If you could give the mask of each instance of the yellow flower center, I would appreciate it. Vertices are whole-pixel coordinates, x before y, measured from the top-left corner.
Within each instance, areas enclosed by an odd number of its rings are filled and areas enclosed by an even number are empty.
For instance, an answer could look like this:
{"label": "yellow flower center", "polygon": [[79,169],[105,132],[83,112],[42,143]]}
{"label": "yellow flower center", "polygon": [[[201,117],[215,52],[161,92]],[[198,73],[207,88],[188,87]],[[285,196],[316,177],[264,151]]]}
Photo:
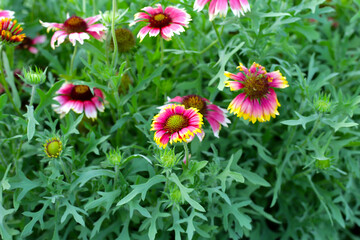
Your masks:
{"label": "yellow flower center", "polygon": [[161,13],[159,14],[158,14],[154,16],[154,20],[159,21],[161,21],[165,19],[167,17],[163,14]]}
{"label": "yellow flower center", "polygon": [[185,116],[176,114],[177,115],[173,115],[168,118],[164,128],[171,134],[175,132],[179,131],[188,125],[188,120]]}
{"label": "yellow flower center", "polygon": [[192,107],[198,109],[199,113],[203,114],[201,115],[206,115],[207,111],[207,105],[206,103],[200,96],[196,95],[189,95],[184,97],[181,104],[183,104],[184,105],[186,109],[188,109]]}

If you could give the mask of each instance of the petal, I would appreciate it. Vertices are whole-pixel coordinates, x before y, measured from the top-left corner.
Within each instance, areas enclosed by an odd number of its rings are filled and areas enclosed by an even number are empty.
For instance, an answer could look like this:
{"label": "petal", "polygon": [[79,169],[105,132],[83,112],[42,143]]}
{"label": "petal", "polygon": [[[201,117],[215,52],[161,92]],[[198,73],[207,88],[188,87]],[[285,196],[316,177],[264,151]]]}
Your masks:
{"label": "petal", "polygon": [[148,33],[152,28],[148,26],[146,26],[141,29],[140,30],[137,36],[139,39],[140,37],[140,42],[143,41],[143,40]]}
{"label": "petal", "polygon": [[75,85],[74,85],[70,83],[64,83],[61,87],[56,93],[59,94],[67,95],[71,94],[71,92]]}
{"label": "petal", "polygon": [[40,44],[45,42],[46,41],[46,37],[45,35],[41,35],[36,37],[32,40],[32,44]]}
{"label": "petal", "polygon": [[97,113],[95,105],[92,101],[86,101],[84,102],[85,114],[87,118],[96,119],[97,115]]}

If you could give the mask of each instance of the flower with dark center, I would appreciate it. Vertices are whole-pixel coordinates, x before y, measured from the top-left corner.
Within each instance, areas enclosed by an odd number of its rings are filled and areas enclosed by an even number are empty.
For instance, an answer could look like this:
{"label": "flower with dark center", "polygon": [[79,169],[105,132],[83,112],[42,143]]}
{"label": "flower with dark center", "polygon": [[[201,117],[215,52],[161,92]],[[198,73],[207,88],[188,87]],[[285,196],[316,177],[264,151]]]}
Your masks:
{"label": "flower with dark center", "polygon": [[45,35],[41,35],[34,38],[33,39],[29,37],[25,37],[21,44],[17,46],[17,49],[25,49],[34,54],[36,54],[38,53],[38,49],[34,46],[37,44],[45,43],[46,37]]}
{"label": "flower with dark center", "polygon": [[202,127],[203,123],[203,119],[202,114],[199,113],[197,109],[193,108],[186,109],[184,105],[178,105],[172,104],[164,107],[153,119],[151,131],[156,131],[154,137],[155,142],[161,147],[165,148],[168,143],[172,144],[174,142],[189,142],[193,139],[195,134],[198,135],[199,139],[202,139],[203,133]]}
{"label": "flower with dark center", "polygon": [[55,42],[57,42],[56,47],[63,43],[67,37],[69,37],[69,41],[75,46],[77,40],[82,45],[86,39],[90,39],[90,35],[96,39],[102,41],[105,33],[106,27],[102,24],[94,24],[101,18],[100,14],[95,16],[84,19],[80,17],[76,16],[69,17],[64,23],[51,23],[39,21],[43,26],[48,28],[48,30],[56,30],[51,40],[51,46],[54,50],[55,46]]}
{"label": "flower with dark center", "polygon": [[[133,34],[129,29],[123,28],[119,28],[115,30],[115,33],[118,50],[121,53],[129,52],[135,45],[136,44],[135,39]],[[112,37],[110,43],[110,47],[113,51],[114,47],[114,43]]]}
{"label": "flower with dark center", "polygon": [[179,35],[180,33],[185,31],[184,27],[188,27],[188,25],[191,20],[191,15],[187,14],[185,10],[174,7],[166,7],[164,11],[162,5],[157,3],[157,8],[147,7],[141,9],[147,13],[141,12],[137,13],[134,18],[134,22],[129,25],[133,25],[138,22],[147,22],[148,24],[140,30],[137,36],[140,38],[140,43],[149,32],[149,37],[154,37],[160,34],[166,40],[170,40],[175,34]]}
{"label": "flower with dark center", "polygon": [[209,123],[216,137],[219,137],[219,132],[221,128],[221,124],[222,125],[227,127],[229,125],[226,124],[230,123],[230,121],[226,116],[227,111],[211,103],[208,99],[200,97],[201,96],[195,95],[189,95],[182,97],[178,96],[172,99],[168,99],[168,103],[179,103],[185,106],[186,109],[192,108],[196,108],[206,119]]}
{"label": "flower with dark center", "polygon": [[0,21],[0,44],[16,45],[22,42],[26,36],[25,34],[20,34],[23,30],[16,20],[13,21],[9,18],[2,18]]}
{"label": "flower with dark center", "polygon": [[[221,17],[222,16],[226,17],[228,10],[228,0],[196,0],[194,4],[194,10],[199,12],[203,9],[206,4],[210,1],[209,12],[209,18],[211,22],[219,13]],[[250,10],[250,6],[248,2],[248,0],[230,0],[230,7],[235,16],[239,17]]]}
{"label": "flower with dark center", "polygon": [[243,90],[243,92],[236,97],[229,105],[230,113],[235,113],[238,117],[242,117],[246,120],[252,121],[254,123],[257,121],[262,122],[269,121],[271,117],[276,118],[274,117],[280,113],[276,110],[280,104],[277,99],[277,96],[273,88],[285,88],[289,86],[284,76],[278,71],[267,73],[264,67],[254,62],[251,67],[248,69],[241,64],[238,68],[240,71],[237,75],[225,71],[225,76],[236,81],[226,81],[225,86],[230,88],[231,91]]}
{"label": "flower with dark center", "polygon": [[10,18],[10,19],[14,18],[14,13],[13,11],[5,10],[0,10],[0,19],[5,18]]}
{"label": "flower with dark center", "polygon": [[93,93],[87,85],[74,85],[70,83],[65,83],[57,92],[58,96],[53,98],[61,105],[53,105],[54,111],[61,115],[62,118],[66,114],[71,110],[79,114],[85,112],[86,117],[93,119],[93,120],[97,118],[97,110],[103,113],[104,109],[104,96],[101,90],[96,88],[93,89]]}
{"label": "flower with dark center", "polygon": [[52,138],[45,141],[47,142],[43,145],[44,147],[44,151],[49,158],[57,158],[61,154],[63,146],[61,141],[58,137],[54,137]]}

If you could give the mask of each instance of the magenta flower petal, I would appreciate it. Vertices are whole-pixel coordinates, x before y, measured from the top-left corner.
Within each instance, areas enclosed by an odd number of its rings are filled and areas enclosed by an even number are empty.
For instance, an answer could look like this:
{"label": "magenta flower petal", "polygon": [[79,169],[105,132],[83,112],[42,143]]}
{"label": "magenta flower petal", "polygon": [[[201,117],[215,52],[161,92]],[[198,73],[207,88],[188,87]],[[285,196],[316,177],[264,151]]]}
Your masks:
{"label": "magenta flower petal", "polygon": [[198,12],[202,10],[207,3],[210,2],[209,9],[209,18],[211,22],[217,15],[218,15],[226,17],[228,10],[228,5],[229,3],[231,9],[235,16],[239,17],[245,13],[250,11],[250,6],[247,0],[229,0],[228,4],[228,0],[196,0],[194,4],[194,10]]}

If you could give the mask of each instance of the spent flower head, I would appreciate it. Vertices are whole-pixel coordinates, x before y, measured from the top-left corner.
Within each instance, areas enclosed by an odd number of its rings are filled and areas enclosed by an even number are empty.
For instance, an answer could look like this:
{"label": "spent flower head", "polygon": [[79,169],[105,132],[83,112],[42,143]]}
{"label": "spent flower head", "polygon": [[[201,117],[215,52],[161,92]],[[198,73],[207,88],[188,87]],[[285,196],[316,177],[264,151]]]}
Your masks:
{"label": "spent flower head", "polygon": [[44,83],[46,79],[46,75],[47,67],[44,71],[36,66],[35,66],[34,70],[30,67],[27,71],[24,67],[23,72],[23,76],[19,75],[20,78],[26,83],[32,85],[36,85]]}
{"label": "spent flower head", "polygon": [[[115,33],[118,50],[120,53],[124,53],[128,52],[134,47],[136,43],[135,38],[133,34],[129,29],[123,28],[119,28],[115,30]],[[114,42],[112,37],[111,36],[110,47],[113,51],[114,49]]]}

